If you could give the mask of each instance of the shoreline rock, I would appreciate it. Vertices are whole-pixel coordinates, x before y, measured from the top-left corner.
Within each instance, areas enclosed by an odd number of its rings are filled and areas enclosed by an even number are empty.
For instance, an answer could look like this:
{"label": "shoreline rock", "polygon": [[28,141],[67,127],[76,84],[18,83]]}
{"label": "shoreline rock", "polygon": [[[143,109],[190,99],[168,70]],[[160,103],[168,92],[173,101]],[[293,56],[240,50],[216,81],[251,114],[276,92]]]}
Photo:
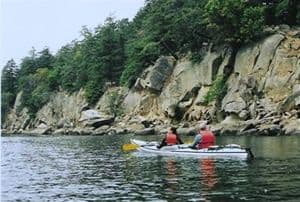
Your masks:
{"label": "shoreline rock", "polygon": [[[300,119],[294,119],[292,120],[286,120],[281,124],[274,124],[271,120],[271,123],[265,123],[258,120],[252,120],[235,122],[234,124],[228,122],[216,124],[209,125],[210,129],[214,132],[216,136],[251,136],[249,135],[258,136],[285,136],[300,135]],[[160,125],[154,126],[150,128],[145,128],[137,127],[134,129],[130,127],[127,128],[123,126],[122,127],[114,126],[102,126],[98,128],[89,127],[81,128],[80,127],[74,128],[59,128],[54,131],[51,127],[45,126],[31,130],[10,131],[2,129],[1,133],[7,136],[12,135],[20,134],[21,135],[51,135],[55,136],[60,135],[72,135],[76,136],[79,135],[87,136],[92,135],[96,136],[107,135],[115,135],[132,134],[140,136],[155,135],[162,135],[166,134],[168,129],[171,126],[164,125]],[[177,125],[177,130],[179,135],[186,136],[194,136],[197,132],[199,128],[197,123],[191,123],[192,126],[186,127]]]}

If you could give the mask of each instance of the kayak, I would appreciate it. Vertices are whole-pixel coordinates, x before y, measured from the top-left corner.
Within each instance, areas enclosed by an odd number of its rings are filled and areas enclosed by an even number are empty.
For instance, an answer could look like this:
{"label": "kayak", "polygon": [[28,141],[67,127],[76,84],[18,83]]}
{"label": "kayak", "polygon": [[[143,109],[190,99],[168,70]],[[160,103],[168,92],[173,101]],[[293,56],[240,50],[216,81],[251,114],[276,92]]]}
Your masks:
{"label": "kayak", "polygon": [[165,146],[160,149],[156,147],[160,144],[157,142],[148,142],[140,140],[135,139],[131,139],[131,143],[137,145],[138,147],[137,146],[138,151],[139,151],[156,154],[166,156],[181,156],[192,157],[205,158],[209,157],[216,158],[231,158],[246,159],[250,159],[254,157],[252,153],[250,148],[243,148],[239,145],[235,144],[230,144],[223,146],[214,145],[204,149],[195,149],[189,148],[187,144],[175,145],[169,146]]}

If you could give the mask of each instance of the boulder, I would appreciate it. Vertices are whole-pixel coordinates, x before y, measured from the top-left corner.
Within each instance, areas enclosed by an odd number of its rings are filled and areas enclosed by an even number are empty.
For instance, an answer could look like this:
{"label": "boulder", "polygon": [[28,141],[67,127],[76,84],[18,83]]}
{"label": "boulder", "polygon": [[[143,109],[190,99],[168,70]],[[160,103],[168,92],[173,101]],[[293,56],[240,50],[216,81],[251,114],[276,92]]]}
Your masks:
{"label": "boulder", "polygon": [[249,118],[249,114],[250,114],[247,110],[243,110],[238,114],[240,115],[238,115],[241,120],[247,120]]}
{"label": "boulder", "polygon": [[142,130],[135,131],[135,135],[141,135],[139,136],[147,135],[151,135],[155,134],[155,129],[153,128],[146,128]]}
{"label": "boulder", "polygon": [[258,135],[265,136],[277,136],[281,135],[282,131],[280,125],[274,124],[263,124],[258,127]]}
{"label": "boulder", "polygon": [[92,135],[104,135],[108,132],[109,128],[105,129],[107,128],[101,127],[99,128],[97,128],[97,129],[93,131]]}
{"label": "boulder", "polygon": [[67,132],[65,128],[60,128],[51,133],[54,135],[63,135],[67,134]]}
{"label": "boulder", "polygon": [[68,119],[63,118],[61,119],[60,119],[56,126],[57,126],[58,129],[63,128],[70,128],[74,125],[67,120]]}
{"label": "boulder", "polygon": [[68,134],[77,135],[92,135],[94,131],[94,129],[92,128],[76,128],[71,131],[67,133],[70,133]]}
{"label": "boulder", "polygon": [[247,107],[246,102],[238,95],[240,94],[235,93],[233,94],[227,94],[223,100],[222,103],[222,110],[223,110],[228,113],[233,113],[238,114],[243,111]]}
{"label": "boulder", "polygon": [[221,133],[220,131],[221,135],[226,135],[224,136],[228,135],[230,136],[233,135],[237,135],[239,134],[239,130],[241,130],[237,127],[232,126],[230,127],[226,127],[222,128]]}
{"label": "boulder", "polygon": [[281,125],[276,124],[272,124],[271,126],[270,124],[269,130],[269,134],[272,136],[276,136],[281,135],[282,131],[281,127],[279,126]]}
{"label": "boulder", "polygon": [[83,123],[85,127],[89,127],[98,128],[104,125],[111,125],[114,121],[114,117],[109,117],[105,118],[100,118],[83,121],[85,122]]}
{"label": "boulder", "polygon": [[223,125],[236,125],[240,123],[240,119],[234,114],[231,114],[225,118],[221,123]]}
{"label": "boulder", "polygon": [[298,105],[298,102],[297,102],[300,96],[300,91],[298,91],[286,97],[284,101],[280,104],[278,111],[282,113],[285,112],[289,111],[295,108],[296,106],[296,101]]}
{"label": "boulder", "polygon": [[240,132],[240,135],[245,136],[252,136],[257,134],[258,133],[258,129],[254,128]]}
{"label": "boulder", "polygon": [[244,127],[240,130],[241,133],[246,131],[251,130],[256,128],[256,125],[254,121],[250,121],[246,122]]}
{"label": "boulder", "polygon": [[283,130],[285,135],[300,135],[300,119],[291,119],[289,120],[285,120],[283,123]]}
{"label": "boulder", "polygon": [[[150,90],[157,91],[155,92],[160,92],[166,80],[172,73],[176,61],[174,57],[169,57],[163,56],[165,57],[161,57],[156,61],[155,65],[146,71],[147,73],[144,80],[143,80],[139,82],[144,83],[145,88],[147,88]],[[141,84],[142,86],[144,85],[142,84]]]}
{"label": "boulder", "polygon": [[90,109],[91,110],[82,111],[81,116],[79,120],[80,122],[96,119],[100,119],[101,117],[100,113],[98,111]]}
{"label": "boulder", "polygon": [[48,134],[50,134],[52,130],[51,127],[50,127],[43,123],[41,123],[38,127],[30,131],[28,131],[28,133],[35,134],[43,135]]}
{"label": "boulder", "polygon": [[144,125],[140,123],[133,122],[129,122],[126,126],[126,128],[130,131],[140,131],[145,129]]}

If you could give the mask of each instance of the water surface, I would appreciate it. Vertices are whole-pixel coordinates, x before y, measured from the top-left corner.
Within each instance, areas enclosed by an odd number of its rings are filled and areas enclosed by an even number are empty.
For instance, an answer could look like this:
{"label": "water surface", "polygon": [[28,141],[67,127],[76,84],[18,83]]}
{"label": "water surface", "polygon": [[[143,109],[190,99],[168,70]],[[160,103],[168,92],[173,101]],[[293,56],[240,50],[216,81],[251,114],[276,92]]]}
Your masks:
{"label": "water surface", "polygon": [[[300,201],[300,137],[218,137],[218,144],[236,143],[244,146],[251,147],[256,158],[250,162],[233,159],[206,159],[171,157],[163,157],[138,153],[124,153],[121,149],[121,145],[130,141],[131,135],[123,136],[86,136],[24,137],[1,137],[1,201]],[[158,140],[159,137],[150,136],[142,139],[153,140]]]}

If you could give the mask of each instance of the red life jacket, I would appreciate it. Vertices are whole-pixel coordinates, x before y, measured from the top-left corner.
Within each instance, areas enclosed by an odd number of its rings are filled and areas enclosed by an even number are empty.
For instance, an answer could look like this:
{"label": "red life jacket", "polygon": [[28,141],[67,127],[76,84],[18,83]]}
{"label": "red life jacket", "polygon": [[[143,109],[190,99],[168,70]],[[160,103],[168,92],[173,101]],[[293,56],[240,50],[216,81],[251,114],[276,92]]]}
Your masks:
{"label": "red life jacket", "polygon": [[166,141],[167,145],[173,145],[177,144],[177,136],[175,135],[176,134],[168,133],[166,137]]}
{"label": "red life jacket", "polygon": [[211,131],[207,130],[203,131],[200,132],[200,133],[202,137],[202,139],[200,143],[199,145],[198,143],[198,147],[199,149],[208,148],[210,146],[216,145],[215,144],[216,140],[215,136]]}

